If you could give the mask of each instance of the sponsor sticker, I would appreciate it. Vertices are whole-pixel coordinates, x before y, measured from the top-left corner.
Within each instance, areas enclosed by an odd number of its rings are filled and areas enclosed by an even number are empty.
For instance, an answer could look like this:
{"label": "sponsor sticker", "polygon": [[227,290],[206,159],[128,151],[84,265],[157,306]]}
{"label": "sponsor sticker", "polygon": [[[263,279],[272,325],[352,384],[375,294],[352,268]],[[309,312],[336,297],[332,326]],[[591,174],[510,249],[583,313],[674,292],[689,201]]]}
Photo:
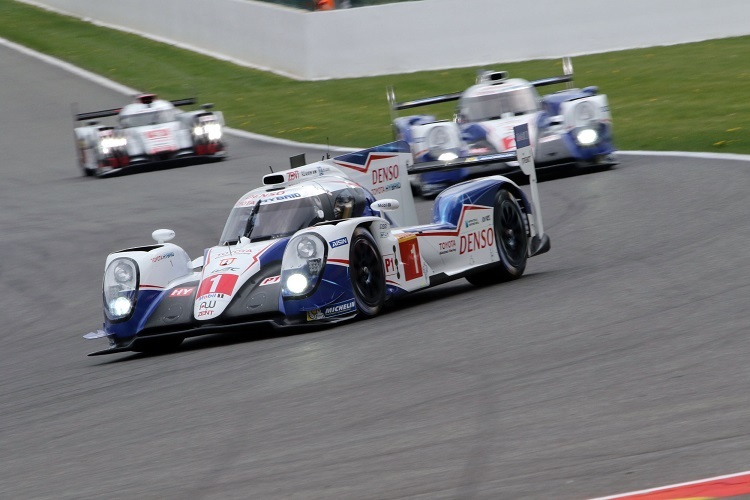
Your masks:
{"label": "sponsor sticker", "polygon": [[341,238],[337,239],[329,242],[330,248],[334,248],[348,244],[348,240],[345,236]]}
{"label": "sponsor sticker", "polygon": [[171,258],[175,256],[174,252],[170,252],[168,253],[151,258],[151,262],[155,263],[165,259]]}
{"label": "sponsor sticker", "polygon": [[324,319],[323,313],[318,309],[313,309],[315,310],[307,311],[307,314],[306,312],[307,321],[312,321]]}
{"label": "sponsor sticker", "polygon": [[356,308],[355,300],[352,299],[347,301],[325,307],[323,310],[323,315],[326,317],[331,317],[340,315],[348,313],[354,311]]}
{"label": "sponsor sticker", "polygon": [[208,294],[215,293],[230,295],[233,293],[235,285],[238,279],[238,276],[233,274],[215,274],[208,277],[203,280],[198,291],[198,296],[202,297]]}
{"label": "sponsor sticker", "polygon": [[184,288],[177,288],[173,289],[171,293],[168,295],[171,297],[183,297],[192,295],[192,294],[195,289],[195,287],[186,287]]}
{"label": "sponsor sticker", "polygon": [[273,276],[265,278],[260,284],[259,286],[265,286],[267,285],[276,284],[280,282],[280,275],[276,275],[278,276]]}
{"label": "sponsor sticker", "polygon": [[461,255],[484,249],[485,248],[490,247],[494,245],[494,232],[490,227],[485,229],[479,230],[466,234],[460,235],[459,252]]}
{"label": "sponsor sticker", "polygon": [[418,239],[413,233],[404,233],[397,236],[400,256],[403,263],[405,280],[409,281],[415,279],[420,278],[424,275],[422,267],[421,257],[419,249]]}

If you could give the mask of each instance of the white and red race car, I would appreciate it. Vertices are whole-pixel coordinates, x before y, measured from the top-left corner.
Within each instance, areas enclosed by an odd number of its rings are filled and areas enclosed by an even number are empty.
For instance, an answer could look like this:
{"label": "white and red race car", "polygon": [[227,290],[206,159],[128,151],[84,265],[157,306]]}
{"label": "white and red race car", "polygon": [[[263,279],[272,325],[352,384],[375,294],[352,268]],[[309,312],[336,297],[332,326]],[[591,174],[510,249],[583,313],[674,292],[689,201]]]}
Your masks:
{"label": "white and red race car", "polygon": [[[76,121],[87,121],[87,125],[74,128],[79,164],[86,176],[106,176],[134,166],[190,158],[221,159],[226,158],[226,148],[222,139],[224,120],[221,111],[211,111],[212,104],[203,104],[200,110],[182,111],[177,107],[195,104],[196,100],[192,98],[169,101],[157,98],[155,94],[143,94],[136,97],[135,102],[119,108],[74,114]],[[102,125],[94,119],[112,116],[117,116],[115,125]]]}

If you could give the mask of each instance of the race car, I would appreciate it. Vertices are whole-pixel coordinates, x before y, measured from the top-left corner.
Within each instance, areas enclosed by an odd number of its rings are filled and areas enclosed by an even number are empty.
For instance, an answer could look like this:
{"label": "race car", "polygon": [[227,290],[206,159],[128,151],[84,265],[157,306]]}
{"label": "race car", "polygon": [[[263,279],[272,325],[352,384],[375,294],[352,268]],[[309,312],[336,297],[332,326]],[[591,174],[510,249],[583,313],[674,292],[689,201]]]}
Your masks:
{"label": "race car", "polygon": [[[265,175],[262,186],[243,194],[232,208],[219,241],[193,261],[181,247],[169,242],[176,234],[167,228],[152,232],[156,242],[111,253],[106,259],[103,282],[104,327],[84,337],[109,339],[109,347],[90,356],[128,351],[148,352],[176,348],[185,338],[234,329],[250,337],[264,324],[274,328],[327,324],[379,315],[387,301],[448,281],[464,278],[480,286],[522,277],[529,257],[549,251],[550,241],[543,229],[538,199],[533,189],[530,199],[516,183],[500,175],[471,180],[445,190],[434,202],[433,222],[420,226],[407,174],[415,167],[408,143],[400,141]],[[421,164],[420,171],[446,167],[442,164]]]}
{"label": "race car", "polygon": [[[532,81],[510,77],[506,71],[485,71],[478,74],[476,83],[465,91],[397,103],[393,88],[388,89],[387,96],[391,110],[394,136],[409,143],[416,162],[426,162],[515,150],[514,127],[524,123],[528,125],[537,167],[565,166],[610,166],[616,164],[615,149],[612,137],[612,123],[607,96],[599,93],[597,87],[570,88],[540,97],[537,87],[572,82],[573,74],[570,58],[563,60],[564,75]],[[486,166],[432,172],[413,177],[412,182],[416,191],[427,197],[435,195],[448,186],[478,173],[487,173],[487,169],[506,174],[518,169],[516,161]],[[459,101],[453,121],[440,121],[430,114],[398,117],[396,111],[450,101]]]}
{"label": "race car", "polygon": [[[224,121],[223,113],[211,110],[213,104],[203,104],[200,110],[182,111],[177,107],[196,104],[196,100],[192,98],[169,101],[157,98],[156,94],[143,94],[136,97],[135,102],[120,108],[74,114],[75,121],[87,121],[86,125],[74,128],[79,165],[86,176],[106,176],[134,166],[166,161],[190,158],[223,159],[227,154],[222,138]],[[94,119],[116,116],[116,123],[108,125],[101,124]]]}

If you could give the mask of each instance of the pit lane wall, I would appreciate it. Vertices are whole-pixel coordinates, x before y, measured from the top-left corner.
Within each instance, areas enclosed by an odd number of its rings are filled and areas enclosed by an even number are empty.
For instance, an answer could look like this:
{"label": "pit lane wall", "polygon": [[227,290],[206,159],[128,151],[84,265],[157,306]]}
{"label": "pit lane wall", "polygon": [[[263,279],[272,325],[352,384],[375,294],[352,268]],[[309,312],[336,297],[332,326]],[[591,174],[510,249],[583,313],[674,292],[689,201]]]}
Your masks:
{"label": "pit lane wall", "polygon": [[249,0],[21,0],[32,4],[146,36],[249,66],[304,80],[356,77],[494,64],[505,62],[552,58],[633,48],[674,44],[750,34],[750,0],[525,0],[426,0],[320,12],[311,12]]}

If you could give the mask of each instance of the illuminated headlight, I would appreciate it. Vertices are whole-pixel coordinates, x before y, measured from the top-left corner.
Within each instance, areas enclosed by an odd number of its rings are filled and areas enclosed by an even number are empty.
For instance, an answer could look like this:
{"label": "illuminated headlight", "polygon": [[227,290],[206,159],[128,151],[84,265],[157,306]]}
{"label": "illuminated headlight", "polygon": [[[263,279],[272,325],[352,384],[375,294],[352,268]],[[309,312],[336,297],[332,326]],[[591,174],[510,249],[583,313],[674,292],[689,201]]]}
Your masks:
{"label": "illuminated headlight", "polygon": [[201,125],[197,126],[193,128],[193,134],[198,137],[199,136],[205,136],[208,140],[212,141],[219,140],[222,136],[222,132],[221,125],[217,122],[206,122]]}
{"label": "illuminated headlight", "polygon": [[281,278],[283,295],[290,297],[296,297],[305,296],[314,290],[322,275],[325,264],[327,249],[325,240],[316,233],[305,233],[292,238],[289,242],[285,250],[282,262]]}
{"label": "illuminated headlight", "polygon": [[592,145],[597,142],[599,136],[596,130],[591,128],[585,128],[576,132],[576,139],[578,143],[582,146],[588,146]]}
{"label": "illuminated headlight", "polygon": [[222,137],[222,132],[220,123],[213,122],[215,123],[209,123],[204,125],[204,129],[209,140],[213,141],[218,140]]}
{"label": "illuminated headlight", "polygon": [[138,267],[135,261],[129,258],[119,258],[113,260],[108,266],[105,271],[103,282],[103,296],[105,315],[112,321],[124,320],[132,313],[137,297],[137,292],[139,281]]}
{"label": "illuminated headlight", "polygon": [[447,162],[452,161],[458,158],[458,155],[453,152],[444,152],[446,153],[442,153],[437,160]]}
{"label": "illuminated headlight", "polygon": [[130,312],[132,305],[131,301],[125,297],[119,297],[109,302],[109,309],[110,313],[114,316],[121,317],[126,315]]}
{"label": "illuminated headlight", "polygon": [[110,137],[105,137],[101,139],[100,143],[100,147],[104,150],[115,149],[124,147],[126,144],[126,140],[124,137],[108,136]]}
{"label": "illuminated headlight", "polygon": [[294,294],[300,294],[304,293],[307,289],[309,284],[308,278],[303,274],[297,272],[289,275],[286,280],[285,284],[287,290]]}

